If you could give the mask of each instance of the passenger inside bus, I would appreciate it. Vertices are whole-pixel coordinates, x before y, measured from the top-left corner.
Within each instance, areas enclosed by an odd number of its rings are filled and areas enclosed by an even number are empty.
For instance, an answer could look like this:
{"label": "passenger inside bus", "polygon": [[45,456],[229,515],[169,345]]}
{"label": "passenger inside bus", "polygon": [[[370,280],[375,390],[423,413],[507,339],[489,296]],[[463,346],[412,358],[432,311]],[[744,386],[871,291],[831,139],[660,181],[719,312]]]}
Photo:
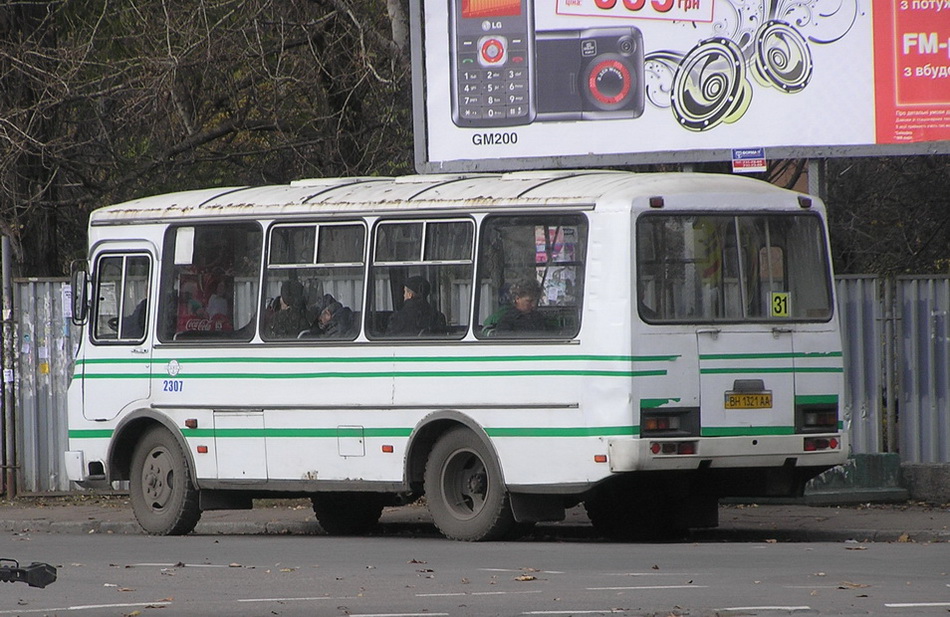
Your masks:
{"label": "passenger inside bus", "polygon": [[556,326],[538,311],[538,303],[542,295],[542,288],[536,280],[527,279],[513,284],[510,290],[511,304],[504,306],[488,317],[483,325],[482,333],[489,336],[502,335],[515,332],[533,332],[550,330]]}
{"label": "passenger inside bus", "polygon": [[296,338],[300,332],[309,328],[304,301],[303,286],[298,281],[289,280],[282,283],[280,296],[275,300],[266,318],[266,323],[264,327],[265,338]]}
{"label": "passenger inside bus", "polygon": [[401,308],[393,313],[389,321],[386,332],[387,336],[420,336],[444,332],[445,328],[445,319],[443,315],[433,308],[428,299],[431,288],[430,282],[421,276],[413,276],[405,280],[403,290],[403,304]]}
{"label": "passenger inside bus", "polygon": [[351,338],[355,332],[356,319],[353,311],[338,301],[331,294],[325,294],[318,307],[319,311],[313,327],[300,334],[298,338],[310,338],[314,337],[327,338]]}

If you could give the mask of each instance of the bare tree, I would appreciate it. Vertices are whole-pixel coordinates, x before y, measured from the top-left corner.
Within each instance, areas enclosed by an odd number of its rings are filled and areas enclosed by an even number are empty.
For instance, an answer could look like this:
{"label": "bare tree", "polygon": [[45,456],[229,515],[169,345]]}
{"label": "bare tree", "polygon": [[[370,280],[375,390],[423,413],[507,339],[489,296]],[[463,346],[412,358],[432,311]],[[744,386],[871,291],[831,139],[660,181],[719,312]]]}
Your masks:
{"label": "bare tree", "polygon": [[408,50],[405,43],[405,0],[188,0],[72,0],[68,2],[0,2],[0,220],[16,246],[21,275],[57,274],[82,247],[84,218],[92,207],[141,195],[213,185],[284,182],[295,177],[403,172],[411,169]]}

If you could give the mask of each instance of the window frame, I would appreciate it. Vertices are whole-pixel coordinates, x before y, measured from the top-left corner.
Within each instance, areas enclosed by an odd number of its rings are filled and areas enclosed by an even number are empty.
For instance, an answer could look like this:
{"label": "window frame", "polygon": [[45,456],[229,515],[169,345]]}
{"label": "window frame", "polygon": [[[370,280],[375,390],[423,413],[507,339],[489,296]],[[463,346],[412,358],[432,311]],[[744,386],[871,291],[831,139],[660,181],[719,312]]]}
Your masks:
{"label": "window frame", "polygon": [[[256,279],[258,297],[248,304],[256,309],[260,304],[262,271],[264,260],[264,230],[260,220],[233,220],[215,221],[201,220],[176,222],[168,225],[163,232],[161,262],[159,266],[159,296],[157,306],[157,340],[164,344],[188,345],[239,344],[250,343],[255,337],[259,315],[256,311],[245,325],[226,332],[209,332],[205,337],[198,334],[179,337],[182,333],[191,331],[178,331],[174,329],[169,337],[161,326],[168,310],[174,310],[177,320],[178,306],[177,298],[172,307],[168,305],[171,292],[176,287],[174,279],[179,265],[175,263],[175,256],[178,249],[177,238],[179,230],[187,228],[194,230],[216,227],[221,228],[245,228],[247,234],[258,233],[258,259],[253,277],[249,273],[248,278]],[[244,335],[237,336],[238,332]]]}
{"label": "window frame", "polygon": [[[642,212],[635,218],[631,257],[634,262],[634,283],[637,299],[636,303],[639,320],[650,325],[722,325],[746,323],[769,325],[796,323],[828,323],[834,318],[836,310],[830,253],[828,249],[828,238],[825,218],[813,211],[798,212],[757,210],[692,210],[694,211]],[[743,256],[737,260],[740,293],[744,296],[740,304],[743,313],[740,317],[680,318],[662,318],[655,314],[655,310],[645,304],[642,288],[644,260],[640,259],[640,234],[642,221],[651,219],[692,218],[696,220],[703,218],[731,218],[737,244],[732,250]],[[757,316],[750,316],[744,284],[751,283],[762,286],[763,279],[751,281],[749,273],[745,272],[743,266],[749,257],[745,253],[754,248],[754,258],[758,263],[762,250],[780,248],[785,287],[792,281],[789,260],[788,237],[769,239],[768,243],[753,247],[748,244],[741,244],[742,238],[740,234],[742,219],[763,218],[769,220],[788,217],[807,218],[816,223],[815,234],[821,241],[823,250],[820,258],[823,266],[824,292],[828,300],[827,314],[821,317],[774,317],[767,313]],[[654,254],[654,262],[659,258]]]}
{"label": "window frame", "polygon": [[[474,299],[471,326],[475,338],[481,341],[493,342],[506,341],[554,341],[573,340],[579,335],[583,325],[584,299],[587,288],[587,280],[591,223],[590,218],[585,212],[573,210],[566,211],[532,212],[495,212],[487,214],[480,222],[478,242],[476,249],[476,262]],[[535,226],[545,219],[563,219],[572,218],[576,221],[570,225],[581,230],[581,254],[569,262],[545,262],[544,267],[570,266],[580,270],[575,273],[580,282],[580,291],[576,294],[576,305],[572,305],[576,311],[576,326],[570,331],[516,331],[500,336],[496,333],[485,332],[485,321],[503,307],[499,307],[483,316],[479,312],[483,301],[481,281],[486,278],[483,262],[484,244],[487,240],[486,230],[494,220],[515,219],[539,219]],[[536,260],[533,266],[536,272],[538,266]],[[542,313],[557,312],[541,310]],[[548,308],[544,304],[541,309]],[[504,281],[509,284],[514,281]]]}
{"label": "window frame", "polygon": [[[151,322],[149,318],[154,309],[154,304],[151,300],[151,288],[155,261],[153,256],[150,252],[142,250],[107,250],[96,255],[93,279],[93,304],[90,321],[90,341],[95,345],[139,345],[145,342],[149,335]],[[126,292],[128,287],[129,271],[128,263],[131,258],[146,258],[148,269],[146,283],[146,311],[145,326],[140,336],[136,337],[122,337],[122,331],[123,321],[132,314],[126,315],[125,310]],[[101,291],[103,264],[104,260],[122,258],[121,279],[121,288],[116,291],[116,305],[117,315],[112,319],[116,319],[116,338],[100,338],[100,325],[99,320],[102,303]]]}
{"label": "window frame", "polygon": [[[376,309],[376,273],[380,269],[404,268],[406,272],[405,280],[415,275],[409,273],[411,269],[429,272],[429,268],[439,268],[449,266],[463,267],[467,266],[470,270],[468,280],[470,285],[474,286],[477,257],[477,246],[479,231],[479,223],[472,214],[446,213],[445,215],[430,217],[393,217],[381,216],[373,222],[370,240],[370,253],[367,260],[366,294],[364,315],[365,333],[367,339],[374,341],[423,341],[427,344],[432,342],[447,341],[457,341],[466,337],[471,328],[472,314],[472,298],[474,291],[470,294],[467,306],[463,308],[468,318],[467,323],[460,332],[419,336],[387,335],[385,331],[379,332],[374,329],[376,313],[384,312]],[[380,229],[387,226],[413,224],[422,223],[422,232],[416,259],[406,260],[377,261],[379,234]],[[452,259],[426,259],[429,224],[464,223],[468,228],[470,242],[466,258]],[[394,306],[389,316],[400,310],[394,305],[400,301],[393,296]],[[427,274],[423,276],[432,284],[431,276]],[[436,307],[444,315],[443,307]]]}
{"label": "window frame", "polygon": [[[275,221],[266,230],[263,252],[259,295],[258,328],[261,340],[268,344],[284,344],[305,339],[308,343],[336,343],[353,341],[360,336],[367,301],[366,286],[368,275],[368,261],[370,230],[364,217],[346,219],[303,219],[285,222]],[[271,272],[300,270],[317,271],[328,271],[337,268],[360,268],[361,280],[358,295],[361,303],[358,310],[348,307],[359,316],[354,325],[354,331],[346,337],[322,338],[308,337],[304,339],[279,337],[273,338],[265,335],[266,329],[265,319],[268,309],[269,298],[265,292]],[[320,235],[321,229],[331,227],[359,227],[362,232],[361,262],[320,262],[319,257],[321,244]],[[313,228],[313,253],[309,262],[280,263],[271,263],[274,233],[286,228]]]}

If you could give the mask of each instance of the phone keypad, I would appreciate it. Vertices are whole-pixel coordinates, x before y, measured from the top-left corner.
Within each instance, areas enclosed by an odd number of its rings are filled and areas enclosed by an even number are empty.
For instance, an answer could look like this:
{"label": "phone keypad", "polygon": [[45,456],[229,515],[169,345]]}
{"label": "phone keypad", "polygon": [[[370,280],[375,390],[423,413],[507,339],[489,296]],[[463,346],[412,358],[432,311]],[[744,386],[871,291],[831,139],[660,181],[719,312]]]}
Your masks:
{"label": "phone keypad", "polygon": [[525,36],[486,35],[479,37],[459,37],[458,62],[458,110],[459,120],[489,124],[496,122],[514,123],[519,119],[528,117],[530,108],[529,103],[530,76],[529,71],[527,41]]}

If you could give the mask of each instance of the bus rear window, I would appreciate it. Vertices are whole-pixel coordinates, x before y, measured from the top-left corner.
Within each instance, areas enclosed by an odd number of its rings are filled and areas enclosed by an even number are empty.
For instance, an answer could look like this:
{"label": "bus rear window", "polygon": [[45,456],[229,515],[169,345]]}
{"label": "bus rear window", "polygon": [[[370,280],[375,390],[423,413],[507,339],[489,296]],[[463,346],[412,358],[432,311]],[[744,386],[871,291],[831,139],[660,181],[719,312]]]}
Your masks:
{"label": "bus rear window", "polygon": [[637,280],[639,313],[647,322],[698,322],[759,320],[770,321],[827,321],[832,315],[831,277],[824,232],[819,217],[810,214],[688,215],[647,214],[637,222]]}

